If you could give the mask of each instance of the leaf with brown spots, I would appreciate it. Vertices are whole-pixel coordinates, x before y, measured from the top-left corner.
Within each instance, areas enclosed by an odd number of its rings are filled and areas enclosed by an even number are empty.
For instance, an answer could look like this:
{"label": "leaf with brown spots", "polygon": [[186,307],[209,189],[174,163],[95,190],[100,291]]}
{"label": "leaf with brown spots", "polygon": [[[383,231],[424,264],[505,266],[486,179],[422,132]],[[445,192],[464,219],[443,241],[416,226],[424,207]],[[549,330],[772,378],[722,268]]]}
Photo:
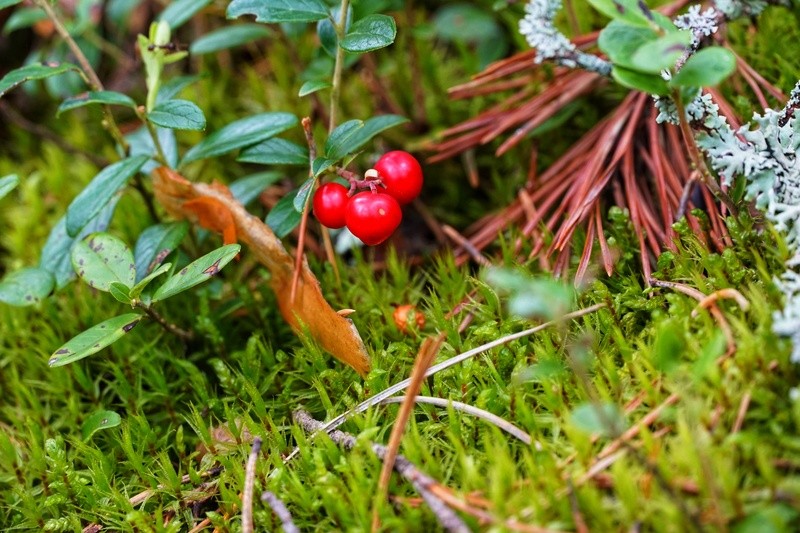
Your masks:
{"label": "leaf with brown spots", "polygon": [[295,300],[290,297],[294,261],[272,230],[258,218],[249,214],[241,204],[233,198],[229,190],[223,186],[189,182],[171,169],[160,167],[153,172],[153,181],[156,198],[173,217],[199,222],[195,207],[186,207],[187,203],[200,198],[212,198],[215,206],[224,206],[232,218],[237,236],[271,272],[271,286],[276,294],[280,313],[296,332],[306,331],[327,351],[363,375],[369,371],[370,360],[360,336],[351,321],[339,315],[324,299],[318,281],[303,261]]}

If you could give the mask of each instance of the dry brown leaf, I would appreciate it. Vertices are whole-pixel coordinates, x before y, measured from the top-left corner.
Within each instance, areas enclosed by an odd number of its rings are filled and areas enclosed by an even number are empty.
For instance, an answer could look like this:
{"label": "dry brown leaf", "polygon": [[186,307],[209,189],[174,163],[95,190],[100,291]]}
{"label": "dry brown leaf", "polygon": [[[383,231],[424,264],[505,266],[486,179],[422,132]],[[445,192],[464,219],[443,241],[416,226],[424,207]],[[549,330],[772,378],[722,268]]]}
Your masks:
{"label": "dry brown leaf", "polygon": [[272,274],[271,286],[276,294],[280,313],[296,332],[306,331],[327,351],[356,370],[362,376],[370,370],[370,360],[359,334],[352,322],[338,314],[327,302],[322,295],[318,281],[304,260],[295,299],[290,297],[294,261],[272,230],[258,218],[249,214],[222,184],[191,183],[171,169],[160,167],[153,172],[153,182],[156,197],[170,215],[180,219],[187,219],[202,226],[225,233],[225,216],[222,212],[227,211],[232,221],[234,235],[242,242],[248,246],[259,262],[266,266]]}

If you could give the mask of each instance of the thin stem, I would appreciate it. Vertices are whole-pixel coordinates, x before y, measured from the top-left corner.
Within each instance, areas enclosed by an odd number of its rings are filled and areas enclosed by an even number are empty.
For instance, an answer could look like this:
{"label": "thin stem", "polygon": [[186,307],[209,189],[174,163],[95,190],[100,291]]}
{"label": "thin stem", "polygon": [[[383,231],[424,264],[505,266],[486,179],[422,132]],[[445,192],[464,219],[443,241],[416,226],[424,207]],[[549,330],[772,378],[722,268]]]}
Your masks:
{"label": "thin stem", "polygon": [[255,437],[253,442],[251,451],[246,464],[245,481],[242,499],[242,533],[253,533],[254,529],[253,522],[253,494],[255,481],[257,460],[260,453],[262,442],[259,437]]}
{"label": "thin stem", "polygon": [[185,330],[175,325],[170,323],[154,310],[151,306],[145,305],[137,300],[133,306],[143,310],[147,316],[154,320],[168,332],[178,337],[184,341],[190,341],[194,339],[194,332],[190,330]]}
{"label": "thin stem", "polygon": [[[302,215],[299,230],[299,236],[295,259],[295,267],[292,279],[290,291],[290,301],[294,303],[296,295],[302,266],[302,260],[305,243],[305,237],[309,213],[309,209],[313,192],[313,187],[307,197],[303,207]],[[313,162],[316,158],[316,143],[314,139],[310,117],[304,117],[301,122],[307,142],[309,151],[309,176],[313,177]]]}
{"label": "thin stem", "polygon": [[[83,72],[93,90],[99,91],[104,90],[104,86],[88,60],[66,28],[47,0],[35,0],[36,4],[43,9],[59,34],[65,41],[80,65]],[[129,146],[117,125],[109,106],[105,105],[104,110],[105,118],[102,125],[107,129],[116,142],[121,146],[124,153],[128,154]]]}
{"label": "thin stem", "polygon": [[346,31],[347,13],[349,6],[349,0],[342,0],[340,6],[338,22],[334,20],[334,27],[337,37],[337,46],[331,92],[329,123],[329,132],[333,130],[336,126],[337,112],[341,89],[341,82],[344,63],[345,50],[341,47],[341,43],[345,36]]}
{"label": "thin stem", "polygon": [[141,174],[137,173],[134,179],[133,186],[139,193],[141,195],[150,216],[154,223],[160,223],[160,218],[157,212],[151,196],[144,185],[144,181]]}
{"label": "thin stem", "polygon": [[154,146],[156,150],[155,158],[162,166],[170,167],[156,130],[154,125],[149,121],[144,113],[140,108],[137,113],[145,125],[153,141]]}

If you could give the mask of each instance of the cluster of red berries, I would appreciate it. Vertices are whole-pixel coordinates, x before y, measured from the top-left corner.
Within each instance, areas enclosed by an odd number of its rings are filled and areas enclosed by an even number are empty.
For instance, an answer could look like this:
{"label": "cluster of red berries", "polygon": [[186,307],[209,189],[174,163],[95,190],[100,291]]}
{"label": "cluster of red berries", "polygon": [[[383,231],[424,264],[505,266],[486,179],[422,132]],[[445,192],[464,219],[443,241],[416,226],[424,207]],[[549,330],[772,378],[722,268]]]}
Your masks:
{"label": "cluster of red berries", "polygon": [[[392,151],[383,155],[377,162],[372,170],[366,173],[367,180],[351,182],[351,189],[334,182],[325,183],[318,188],[313,197],[313,213],[326,228],[337,229],[345,226],[366,245],[377,245],[387,240],[400,224],[402,217],[401,206],[414,200],[420,193],[423,183],[422,169],[417,160],[409,153],[402,151]],[[369,190],[352,194],[357,188],[357,186],[369,186]],[[383,191],[377,191],[377,185],[383,186]]]}

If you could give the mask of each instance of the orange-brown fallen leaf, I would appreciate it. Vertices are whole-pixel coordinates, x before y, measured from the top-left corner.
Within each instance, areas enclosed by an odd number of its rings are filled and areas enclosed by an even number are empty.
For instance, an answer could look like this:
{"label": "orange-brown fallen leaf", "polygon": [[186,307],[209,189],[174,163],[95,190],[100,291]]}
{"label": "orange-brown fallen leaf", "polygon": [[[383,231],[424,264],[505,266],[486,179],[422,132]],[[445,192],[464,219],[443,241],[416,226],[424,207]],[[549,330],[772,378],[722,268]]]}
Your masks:
{"label": "orange-brown fallen leaf", "polygon": [[370,360],[360,336],[351,321],[339,315],[327,302],[322,295],[318,281],[308,267],[307,262],[303,262],[295,299],[290,297],[294,261],[272,230],[258,218],[249,214],[224,185],[190,182],[171,169],[162,166],[153,172],[153,181],[156,198],[173,217],[187,219],[202,226],[222,233],[226,243],[229,236],[246,244],[258,260],[271,271],[271,286],[276,294],[280,313],[296,332],[306,331],[327,351],[362,375],[369,371]]}

